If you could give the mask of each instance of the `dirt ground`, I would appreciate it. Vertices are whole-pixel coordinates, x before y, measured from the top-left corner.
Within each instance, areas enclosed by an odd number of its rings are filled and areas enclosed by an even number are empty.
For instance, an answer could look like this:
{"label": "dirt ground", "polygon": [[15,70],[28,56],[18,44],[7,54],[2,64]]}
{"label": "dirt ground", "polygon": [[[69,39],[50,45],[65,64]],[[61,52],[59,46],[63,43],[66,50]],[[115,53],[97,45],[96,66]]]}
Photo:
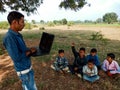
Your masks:
{"label": "dirt ground", "polygon": [[[42,62],[44,63],[40,63],[40,65],[34,65],[34,64],[38,64],[38,63],[34,61],[33,63],[33,68],[35,69],[35,73],[36,71],[38,75],[35,76],[36,82],[40,82],[41,81],[37,81],[37,78],[41,78],[39,79],[42,81],[40,85],[37,87],[42,88],[39,90],[50,90],[48,89],[43,88],[44,84],[48,82],[43,80],[47,78],[48,81],[55,81],[57,82],[53,84],[57,84],[57,83],[60,77],[61,78],[67,83],[67,80],[69,80],[69,82],[72,82],[71,85],[73,84],[73,86],[75,81],[76,83],[77,79],[74,79],[74,82],[73,79],[74,78],[76,77],[71,76],[69,77],[73,77],[70,79],[70,78],[63,75],[62,76],[56,75],[59,73],[56,73],[50,70],[49,69],[50,64],[46,63]],[[62,31],[67,30],[89,30],[93,31],[100,32],[104,35],[105,38],[116,40],[120,40],[120,27],[115,27],[117,28],[111,27],[94,27],[90,26],[89,28],[85,26],[73,26],[68,28],[68,26],[56,26],[54,27],[46,27],[46,29],[53,29],[51,30],[55,29],[64,30]],[[3,54],[5,55],[0,55],[0,81],[1,83],[4,78],[5,80],[5,78],[8,74],[12,76],[12,75],[17,78],[17,75],[15,73],[14,69],[13,64],[10,57],[9,58],[8,54]],[[22,89],[17,89],[17,87],[21,88],[20,86],[21,82],[19,80],[16,84],[12,85],[15,86],[17,84],[17,85],[16,89],[13,90],[20,90]],[[48,77],[44,77],[46,73],[46,72],[52,75],[51,76],[51,78],[48,74]],[[55,87],[55,85],[48,85],[48,87],[46,84],[46,88],[51,88],[49,87],[53,86],[54,89]],[[42,72],[37,69],[40,69],[36,66],[42,66],[40,67],[41,69],[41,70],[45,71],[41,73]],[[84,87],[80,87],[81,85],[79,87],[78,83],[76,86],[78,85],[78,88],[83,88],[83,89],[80,90],[84,90],[84,88]],[[0,30],[0,33],[4,33],[7,31],[4,31]],[[58,80],[54,80],[57,79],[53,77],[56,76],[57,76]],[[97,88],[98,88],[95,83],[94,87]],[[63,90],[61,89],[57,88],[59,89],[57,90]],[[66,86],[64,85],[64,87],[68,87]],[[7,90],[9,89],[5,89],[3,90]],[[48,62],[50,63],[53,61]],[[59,84],[58,87],[60,87]],[[12,72],[11,74],[9,73]],[[98,90],[100,89],[95,89]],[[19,79],[15,79],[17,80]],[[11,87],[10,85],[9,87]],[[72,86],[71,89],[72,90]],[[9,90],[11,90],[10,88]],[[93,90],[92,88],[91,90]],[[68,79],[65,79],[66,78]],[[62,83],[61,84],[62,86]],[[90,85],[89,86],[90,88]]]}
{"label": "dirt ground", "polygon": [[115,26],[117,27],[107,26],[95,26],[97,27],[93,26],[88,26],[84,25],[86,26],[82,25],[75,25],[73,26],[72,26],[68,28],[68,26],[58,26],[50,27],[46,27],[46,29],[53,29],[57,30],[55,29],[62,30],[83,30],[92,31],[101,32],[101,34],[103,34],[105,38],[107,38],[113,40],[120,40],[120,27]]}

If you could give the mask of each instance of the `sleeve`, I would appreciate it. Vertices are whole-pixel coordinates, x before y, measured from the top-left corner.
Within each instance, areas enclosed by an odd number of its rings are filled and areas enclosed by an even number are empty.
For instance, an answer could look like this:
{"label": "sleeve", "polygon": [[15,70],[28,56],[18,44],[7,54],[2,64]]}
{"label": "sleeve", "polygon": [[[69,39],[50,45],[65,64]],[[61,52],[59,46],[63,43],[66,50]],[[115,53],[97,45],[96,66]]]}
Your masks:
{"label": "sleeve", "polygon": [[88,55],[86,56],[87,62],[88,62],[90,58],[90,55]]}
{"label": "sleeve", "polygon": [[65,64],[68,65],[68,61],[65,57]]}
{"label": "sleeve", "polygon": [[58,64],[58,57],[56,57],[56,61],[55,59],[54,64]]}
{"label": "sleeve", "polygon": [[120,68],[117,62],[115,60],[115,63],[114,63],[117,71],[120,71]]}
{"label": "sleeve", "polygon": [[20,52],[19,48],[16,41],[14,41],[16,40],[11,37],[9,37],[5,39],[3,43],[8,52],[8,53],[14,61],[20,61],[21,59],[26,57],[26,52]]}
{"label": "sleeve", "polygon": [[104,61],[101,68],[105,71],[107,71],[107,65],[106,67],[107,63],[105,59]]}
{"label": "sleeve", "polygon": [[99,66],[100,66],[100,61],[98,55],[96,55],[96,65]]}
{"label": "sleeve", "polygon": [[87,65],[83,66],[83,70],[82,70],[84,75],[85,73],[86,75],[86,66]]}
{"label": "sleeve", "polygon": [[53,64],[55,68],[55,70],[60,70],[59,66],[58,65],[58,59],[60,58],[56,57],[56,59],[54,63]]}
{"label": "sleeve", "polygon": [[70,47],[72,48],[72,51],[74,55],[74,57],[77,57],[78,54],[74,46]]}
{"label": "sleeve", "polygon": [[94,66],[94,74],[92,75],[97,75],[98,74],[98,70],[96,66]]}

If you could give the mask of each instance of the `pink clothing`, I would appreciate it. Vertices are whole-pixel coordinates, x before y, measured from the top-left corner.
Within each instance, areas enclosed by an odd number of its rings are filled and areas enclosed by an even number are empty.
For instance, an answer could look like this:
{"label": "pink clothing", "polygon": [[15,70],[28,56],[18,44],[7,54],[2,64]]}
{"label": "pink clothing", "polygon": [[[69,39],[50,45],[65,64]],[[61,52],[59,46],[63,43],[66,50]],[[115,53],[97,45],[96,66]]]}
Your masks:
{"label": "pink clothing", "polygon": [[102,68],[105,72],[106,71],[110,70],[110,73],[113,74],[120,73],[120,68],[118,64],[114,59],[111,64],[105,59],[103,63]]}

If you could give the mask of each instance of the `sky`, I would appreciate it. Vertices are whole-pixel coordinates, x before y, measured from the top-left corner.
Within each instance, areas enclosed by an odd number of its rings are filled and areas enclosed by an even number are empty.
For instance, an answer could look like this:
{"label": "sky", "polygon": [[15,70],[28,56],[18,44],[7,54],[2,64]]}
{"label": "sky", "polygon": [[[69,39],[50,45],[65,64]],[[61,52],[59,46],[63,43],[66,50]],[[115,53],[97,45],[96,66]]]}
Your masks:
{"label": "sky", "polygon": [[[31,14],[30,16],[26,16],[28,15],[24,12],[20,12],[23,13],[25,15],[25,19],[28,21],[34,20],[38,22],[41,20],[47,21],[60,20],[64,18],[65,18],[69,21],[74,21],[78,20],[82,21],[86,20],[90,20],[94,21],[99,18],[102,18],[105,13],[114,12],[118,15],[118,18],[120,18],[120,0],[87,0],[88,3],[92,5],[91,6],[85,5],[83,8],[76,12],[69,9],[70,10],[65,10],[63,7],[62,9],[58,7],[60,3],[63,0],[43,0],[43,4],[38,8],[37,13],[38,14]],[[8,20],[6,18],[8,14],[11,10],[10,9],[7,13],[3,13],[1,14],[0,12],[0,21],[4,21]]]}

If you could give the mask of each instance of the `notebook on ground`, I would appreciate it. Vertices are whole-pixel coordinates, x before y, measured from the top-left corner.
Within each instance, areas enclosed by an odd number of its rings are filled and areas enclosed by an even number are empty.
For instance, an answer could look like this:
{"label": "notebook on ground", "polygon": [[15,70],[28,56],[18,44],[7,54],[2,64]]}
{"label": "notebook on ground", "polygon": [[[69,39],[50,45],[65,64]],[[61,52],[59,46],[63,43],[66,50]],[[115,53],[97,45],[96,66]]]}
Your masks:
{"label": "notebook on ground", "polygon": [[40,42],[38,47],[36,47],[37,50],[38,51],[31,56],[39,56],[49,54],[51,49],[54,38],[54,35],[49,33],[43,32],[42,35]]}

